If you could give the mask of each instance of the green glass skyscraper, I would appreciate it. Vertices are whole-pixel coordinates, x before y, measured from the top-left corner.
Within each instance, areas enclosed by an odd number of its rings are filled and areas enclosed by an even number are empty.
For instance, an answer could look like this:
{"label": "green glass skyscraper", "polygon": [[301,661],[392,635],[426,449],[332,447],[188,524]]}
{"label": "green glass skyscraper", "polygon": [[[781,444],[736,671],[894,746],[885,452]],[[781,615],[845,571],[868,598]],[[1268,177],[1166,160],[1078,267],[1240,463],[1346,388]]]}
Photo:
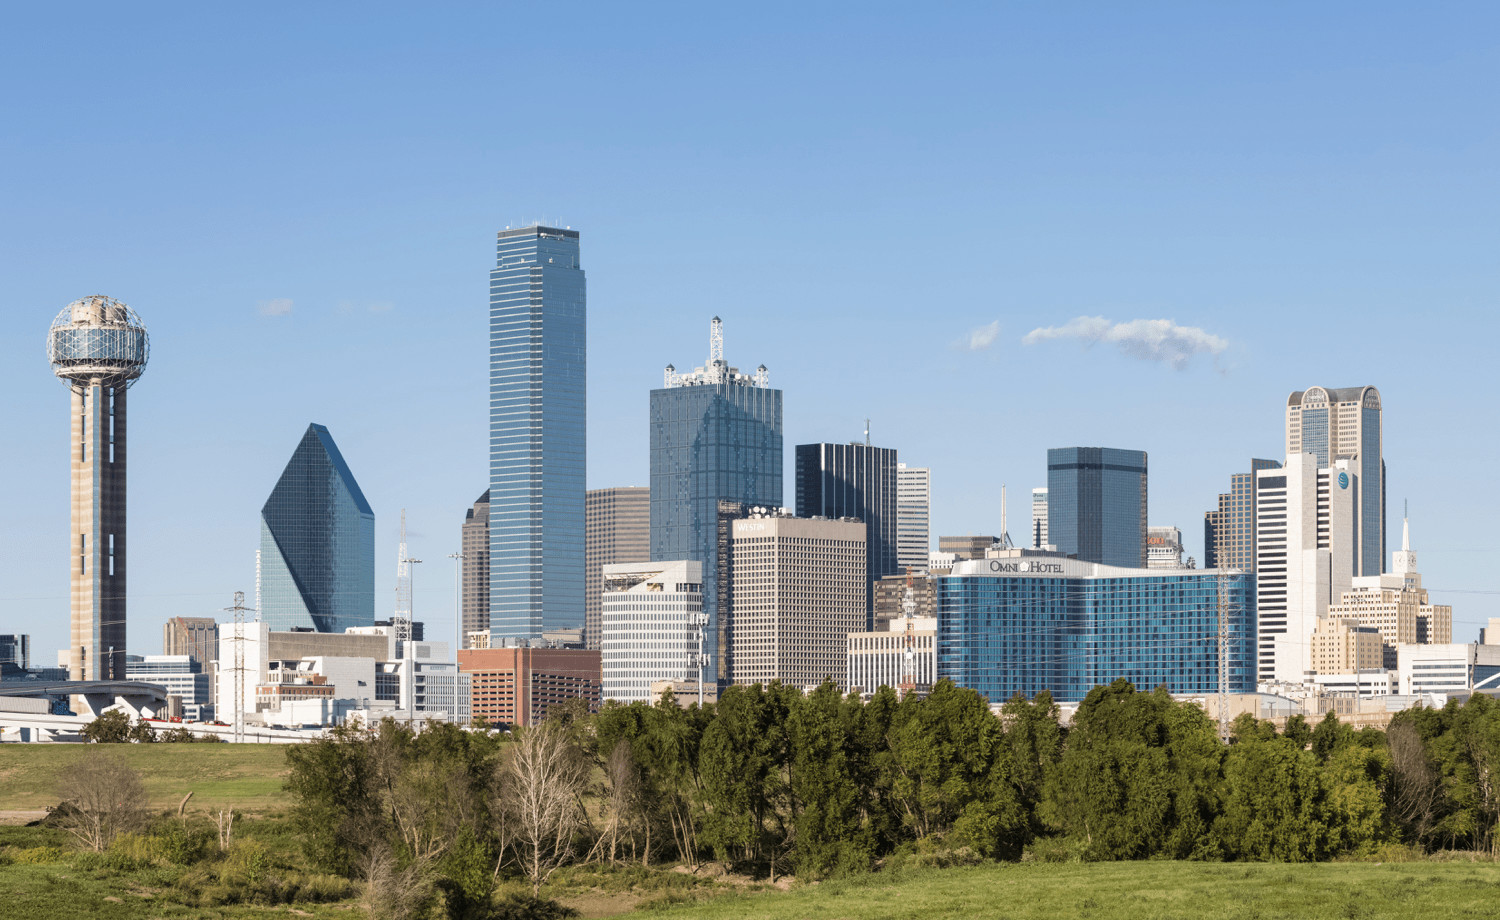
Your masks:
{"label": "green glass skyscraper", "polygon": [[585,615],[586,285],[579,259],[579,232],[536,225],[498,233],[496,268],[490,272],[490,628],[492,644],[527,644],[551,630],[583,628]]}

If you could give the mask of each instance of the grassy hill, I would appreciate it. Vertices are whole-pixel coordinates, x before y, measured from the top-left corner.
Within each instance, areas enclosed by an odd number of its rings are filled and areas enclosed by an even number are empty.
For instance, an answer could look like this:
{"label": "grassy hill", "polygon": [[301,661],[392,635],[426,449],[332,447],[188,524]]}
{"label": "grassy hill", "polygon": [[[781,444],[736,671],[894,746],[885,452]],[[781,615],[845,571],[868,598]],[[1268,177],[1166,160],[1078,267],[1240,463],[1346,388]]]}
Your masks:
{"label": "grassy hill", "polygon": [[188,790],[195,793],[189,807],[213,809],[231,805],[238,810],[261,812],[280,808],[287,802],[281,787],[287,775],[284,745],[226,744],[121,744],[109,745],[51,744],[0,744],[0,811],[18,811],[43,808],[57,802],[54,790],[57,775],[65,765],[102,747],[125,758],[142,776],[154,808],[175,807]]}

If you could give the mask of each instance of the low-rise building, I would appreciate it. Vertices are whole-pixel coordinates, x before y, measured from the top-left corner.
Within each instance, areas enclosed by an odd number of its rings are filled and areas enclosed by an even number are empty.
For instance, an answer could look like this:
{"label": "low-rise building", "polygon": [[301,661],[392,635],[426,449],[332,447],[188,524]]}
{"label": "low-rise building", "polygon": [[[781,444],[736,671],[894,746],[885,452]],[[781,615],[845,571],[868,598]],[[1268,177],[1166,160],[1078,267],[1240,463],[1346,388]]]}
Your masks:
{"label": "low-rise building", "polygon": [[915,588],[907,588],[904,593],[902,614],[873,631],[848,634],[848,660],[845,690],[869,695],[884,685],[907,692],[927,692],[936,680],[937,662],[936,646],[937,617],[920,615]]}
{"label": "low-rise building", "polygon": [[1398,647],[1398,680],[1402,694],[1447,694],[1500,689],[1500,646],[1486,645],[1478,643],[1402,645]]}
{"label": "low-rise building", "polygon": [[471,679],[471,719],[483,718],[490,725],[529,725],[543,720],[551,707],[579,698],[585,699],[592,710],[600,704],[602,680],[600,650],[515,647],[460,650],[457,665]]}
{"label": "low-rise building", "polygon": [[1356,620],[1331,617],[1322,618],[1310,638],[1310,660],[1313,673],[1326,675],[1356,673],[1366,670],[1380,669],[1384,667],[1383,645],[1380,631],[1374,627],[1360,625]]}
{"label": "low-rise building", "polygon": [[180,697],[183,709],[183,717],[192,721],[203,721],[213,718],[213,708],[210,701],[210,675],[205,673],[200,663],[188,654],[144,656],[138,660],[127,660],[126,679],[150,683],[164,688],[169,696]]}

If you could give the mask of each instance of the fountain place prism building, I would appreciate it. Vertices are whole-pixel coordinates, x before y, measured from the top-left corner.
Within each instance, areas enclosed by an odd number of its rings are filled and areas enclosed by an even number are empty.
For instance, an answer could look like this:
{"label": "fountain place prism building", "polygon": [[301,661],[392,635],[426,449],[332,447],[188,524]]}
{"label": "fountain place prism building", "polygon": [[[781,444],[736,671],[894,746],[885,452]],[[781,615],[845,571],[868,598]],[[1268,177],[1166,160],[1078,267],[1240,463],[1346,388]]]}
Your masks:
{"label": "fountain place prism building", "polygon": [[727,635],[720,633],[720,567],[721,548],[719,519],[720,501],[779,509],[783,493],[783,392],[769,387],[767,368],[762,364],[753,375],[741,373],[724,360],[722,321],[716,316],[711,322],[710,353],[706,366],[679,375],[671,364],[666,367],[663,387],[650,392],[650,554],[653,562],[690,560],[703,563],[703,611],[706,616],[707,680],[728,681],[723,665]]}
{"label": "fountain place prism building", "polygon": [[138,315],[126,305],[100,294],[70,303],[54,319],[47,339],[47,354],[55,375],[67,383],[71,393],[70,447],[71,467],[71,632],[67,658],[71,680],[126,680],[126,393],[145,368],[149,352],[148,334]]}
{"label": "fountain place prism building", "polygon": [[577,231],[536,225],[498,233],[496,266],[490,273],[490,485],[489,622],[492,647],[538,643],[547,631],[583,628],[585,615],[586,287]]}
{"label": "fountain place prism building", "polygon": [[257,606],[261,620],[274,630],[307,629],[322,633],[342,633],[350,627],[368,627],[374,624],[374,513],[326,427],[311,423],[261,510],[261,545],[257,562]]}

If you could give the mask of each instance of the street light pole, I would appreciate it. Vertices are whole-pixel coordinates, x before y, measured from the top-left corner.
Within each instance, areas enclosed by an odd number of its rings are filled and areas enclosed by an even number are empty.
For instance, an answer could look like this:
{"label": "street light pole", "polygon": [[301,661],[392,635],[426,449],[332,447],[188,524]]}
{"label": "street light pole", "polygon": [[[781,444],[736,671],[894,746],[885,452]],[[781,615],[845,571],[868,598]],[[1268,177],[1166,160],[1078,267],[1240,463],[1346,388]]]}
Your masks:
{"label": "street light pole", "polygon": [[462,561],[463,557],[461,552],[449,553],[448,558],[455,560],[455,642],[454,649],[455,663],[457,659],[457,653],[463,646],[462,640],[461,603],[462,599],[461,590]]}

